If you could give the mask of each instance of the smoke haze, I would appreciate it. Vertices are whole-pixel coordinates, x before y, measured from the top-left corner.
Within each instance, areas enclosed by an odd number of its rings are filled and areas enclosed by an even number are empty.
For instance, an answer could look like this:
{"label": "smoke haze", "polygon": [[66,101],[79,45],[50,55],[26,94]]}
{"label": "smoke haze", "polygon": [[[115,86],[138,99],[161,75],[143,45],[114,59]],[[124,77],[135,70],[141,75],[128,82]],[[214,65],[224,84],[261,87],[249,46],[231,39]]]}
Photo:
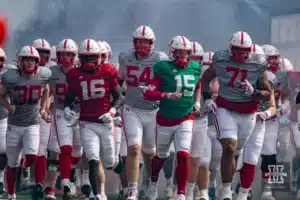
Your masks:
{"label": "smoke haze", "polygon": [[13,60],[16,52],[21,46],[31,43],[34,39],[41,38],[45,38],[53,45],[66,38],[71,38],[78,42],[87,38],[99,39],[108,41],[111,45],[114,52],[119,52],[131,48],[131,35],[134,29],[140,25],[149,25],[155,31],[157,39],[156,45],[159,49],[166,50],[169,40],[176,35],[184,35],[191,39],[200,42],[203,46],[205,51],[226,47],[228,43],[228,39],[232,33],[239,30],[243,30],[249,32],[255,43],[269,43],[269,14],[254,6],[253,2],[249,0],[241,0],[237,1],[229,0],[212,0],[208,1],[200,0],[94,0],[53,0],[49,1],[37,0],[29,0],[14,2],[10,0],[2,0],[0,3],[0,12],[5,14],[8,17],[10,29],[10,36],[6,49],[10,61]]}

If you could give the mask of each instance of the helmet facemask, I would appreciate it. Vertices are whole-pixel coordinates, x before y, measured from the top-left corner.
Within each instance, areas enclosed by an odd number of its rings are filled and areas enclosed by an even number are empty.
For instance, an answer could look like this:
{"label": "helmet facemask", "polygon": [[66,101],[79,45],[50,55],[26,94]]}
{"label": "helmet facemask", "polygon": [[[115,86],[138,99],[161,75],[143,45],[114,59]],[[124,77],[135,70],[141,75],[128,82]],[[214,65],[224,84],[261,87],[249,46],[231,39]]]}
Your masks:
{"label": "helmet facemask", "polygon": [[278,69],[279,61],[279,56],[275,55],[273,56],[267,56],[267,60],[269,65],[269,69],[273,70],[271,71],[276,71]]}
{"label": "helmet facemask", "polygon": [[69,67],[74,65],[75,61],[76,54],[72,52],[57,52],[57,60],[58,64],[59,64],[64,67]]}
{"label": "helmet facemask", "polygon": [[86,70],[93,70],[97,68],[101,63],[101,56],[98,54],[79,54],[79,58],[80,62],[82,68]]}
{"label": "helmet facemask", "polygon": [[144,39],[134,38],[133,41],[135,51],[138,56],[140,56],[144,57],[150,55],[152,53],[154,46],[154,41],[149,39]]}
{"label": "helmet facemask", "polygon": [[177,49],[176,48],[173,52],[173,56],[175,60],[175,63],[178,65],[182,66],[184,68],[187,66],[190,60],[191,56],[191,50]]}
{"label": "helmet facemask", "polygon": [[4,57],[0,57],[0,69],[1,71],[4,67],[5,61],[6,63],[6,58]]}
{"label": "helmet facemask", "polygon": [[42,49],[37,49],[37,52],[38,50],[40,56],[40,60],[39,65],[42,66],[46,65],[49,61],[50,57],[50,52],[51,54],[50,50]]}
{"label": "helmet facemask", "polygon": [[26,74],[31,74],[37,71],[39,64],[38,59],[34,57],[21,57],[20,60],[20,67],[23,73],[24,72]]}
{"label": "helmet facemask", "polygon": [[242,63],[246,62],[248,60],[251,53],[251,47],[247,48],[248,47],[243,47],[231,46],[231,52],[232,58],[235,62]]}

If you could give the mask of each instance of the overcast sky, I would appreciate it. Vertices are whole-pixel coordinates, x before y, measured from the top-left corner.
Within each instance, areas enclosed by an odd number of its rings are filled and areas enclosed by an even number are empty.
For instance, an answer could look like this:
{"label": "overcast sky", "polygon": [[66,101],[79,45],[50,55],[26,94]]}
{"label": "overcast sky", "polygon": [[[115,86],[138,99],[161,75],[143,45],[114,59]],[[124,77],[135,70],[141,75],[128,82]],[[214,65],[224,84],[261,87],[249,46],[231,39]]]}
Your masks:
{"label": "overcast sky", "polygon": [[[34,39],[41,38],[47,39],[51,44],[55,44],[61,40],[67,38],[71,38],[79,42],[84,39],[90,38],[102,40],[106,40],[111,44],[113,51],[118,52],[131,48],[131,36],[134,29],[140,25],[148,25],[152,27],[156,33],[158,49],[166,49],[169,41],[174,35],[184,35],[193,40],[196,40],[202,44],[205,51],[227,47],[229,38],[233,32],[240,30],[248,31],[254,42],[260,44],[270,42],[270,18],[271,12],[280,9],[289,2],[295,2],[298,0],[287,0],[280,4],[278,0],[273,0],[270,5],[270,0],[165,0],[62,0],[26,0],[17,2],[9,0],[0,0],[0,11],[8,17],[10,29],[10,38],[6,48],[10,60],[14,59],[15,53],[21,46],[31,43]],[[260,2],[259,6],[254,2]]]}

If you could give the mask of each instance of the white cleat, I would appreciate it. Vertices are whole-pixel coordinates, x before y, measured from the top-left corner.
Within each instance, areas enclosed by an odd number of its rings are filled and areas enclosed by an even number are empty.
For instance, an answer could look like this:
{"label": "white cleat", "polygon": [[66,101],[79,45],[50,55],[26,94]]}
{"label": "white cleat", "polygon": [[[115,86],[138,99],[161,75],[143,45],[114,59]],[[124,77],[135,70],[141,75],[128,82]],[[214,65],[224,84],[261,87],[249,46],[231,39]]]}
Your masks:
{"label": "white cleat", "polygon": [[158,181],[156,182],[152,182],[150,179],[149,184],[147,190],[145,190],[145,193],[147,197],[151,200],[156,200],[158,195]]}
{"label": "white cleat", "polygon": [[219,193],[220,198],[218,199],[223,200],[232,200],[232,198],[233,194],[230,188],[221,188],[220,191],[220,195]]}
{"label": "white cleat", "polygon": [[16,194],[10,195],[9,193],[8,195],[8,200],[16,200]]}
{"label": "white cleat", "polygon": [[178,194],[175,199],[176,200],[185,200],[186,199],[184,194]]}
{"label": "white cleat", "polygon": [[127,194],[126,200],[138,200],[138,191],[136,190],[129,190]]}
{"label": "white cleat", "polygon": [[272,195],[272,193],[268,192],[263,192],[261,198],[261,200],[276,200]]}
{"label": "white cleat", "polygon": [[77,188],[74,183],[70,183],[70,185],[71,195],[74,197],[78,196],[77,195]]}
{"label": "white cleat", "polygon": [[165,191],[165,195],[166,199],[172,199],[173,195],[173,185],[172,181],[168,180],[167,179]]}
{"label": "white cleat", "polygon": [[108,200],[107,196],[105,195],[107,194],[101,194],[101,200]]}

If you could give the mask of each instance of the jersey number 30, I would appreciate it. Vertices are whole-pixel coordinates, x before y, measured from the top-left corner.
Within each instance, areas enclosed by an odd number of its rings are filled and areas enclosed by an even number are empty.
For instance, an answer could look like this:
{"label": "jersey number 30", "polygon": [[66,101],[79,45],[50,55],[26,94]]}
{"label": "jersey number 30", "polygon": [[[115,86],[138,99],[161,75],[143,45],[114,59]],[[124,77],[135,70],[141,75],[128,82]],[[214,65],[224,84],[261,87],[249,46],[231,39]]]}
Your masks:
{"label": "jersey number 30", "polygon": [[100,80],[82,81],[80,84],[80,85],[82,89],[82,96],[83,100],[97,99],[102,98],[105,96],[105,89],[103,86],[105,83],[104,79],[98,79]]}
{"label": "jersey number 30", "polygon": [[176,81],[176,92],[181,93],[182,93],[183,96],[192,96],[194,95],[195,85],[194,83],[190,83],[195,81],[195,77],[192,75],[177,75],[174,77]]}
{"label": "jersey number 30", "polygon": [[16,85],[15,90],[18,94],[17,100],[16,98],[15,100],[15,104],[33,104],[37,103],[40,98],[41,98],[42,94],[42,90],[41,86],[37,85],[26,86],[24,85],[22,86],[17,86]]}

